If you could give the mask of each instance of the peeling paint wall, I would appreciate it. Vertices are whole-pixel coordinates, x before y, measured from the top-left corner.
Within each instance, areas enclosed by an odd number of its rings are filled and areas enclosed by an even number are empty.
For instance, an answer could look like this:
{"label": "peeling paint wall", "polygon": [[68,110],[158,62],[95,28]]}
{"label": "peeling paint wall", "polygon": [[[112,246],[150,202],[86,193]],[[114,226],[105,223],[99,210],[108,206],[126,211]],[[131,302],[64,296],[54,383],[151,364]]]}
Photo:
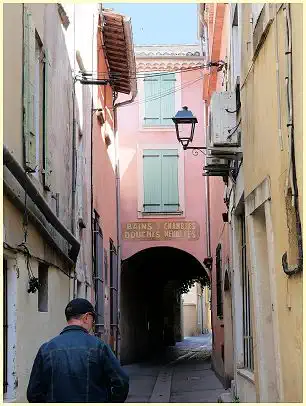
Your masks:
{"label": "peeling paint wall", "polygon": [[[18,385],[16,389],[16,402],[26,402],[26,390],[34,359],[39,348],[42,344],[60,333],[66,323],[64,310],[70,298],[69,279],[66,275],[57,269],[52,267],[48,267],[48,312],[38,312],[38,293],[30,294],[27,293],[28,285],[28,272],[24,256],[19,254],[17,257],[17,265],[19,269],[19,277],[17,280],[17,296],[18,300],[17,309],[17,326],[16,369]],[[38,276],[38,262],[35,260],[31,260],[31,266],[34,276]]]}
{"label": "peeling paint wall", "polygon": [[[48,90],[49,94],[48,105],[48,148],[52,171],[51,176],[51,191],[45,191],[42,184],[34,174],[28,175],[46,200],[51,208],[56,212],[55,194],[59,192],[59,219],[67,228],[71,228],[72,161],[72,75],[59,17],[56,5],[48,4],[28,5],[32,13],[34,23],[43,44],[49,52],[50,62],[50,74]],[[23,4],[6,4],[4,8],[4,74],[6,78],[4,88],[4,143],[13,154],[19,163],[23,166],[23,142],[22,121],[23,101],[22,97],[23,47]],[[12,230],[7,236],[14,247],[22,241],[22,236]],[[4,216],[4,222],[6,230],[10,229],[9,225],[11,220],[10,216]],[[40,258],[44,259],[45,253],[43,249],[39,254]],[[44,244],[38,241],[32,246]]]}
{"label": "peeling paint wall", "polygon": [[8,343],[7,356],[7,390],[4,396],[4,400],[11,400],[16,399],[16,392],[17,376],[16,367],[17,327],[16,322],[17,290],[17,279],[20,271],[17,265],[16,257],[8,252],[4,252],[4,257],[7,261],[7,293],[8,291],[7,300],[7,339]]}

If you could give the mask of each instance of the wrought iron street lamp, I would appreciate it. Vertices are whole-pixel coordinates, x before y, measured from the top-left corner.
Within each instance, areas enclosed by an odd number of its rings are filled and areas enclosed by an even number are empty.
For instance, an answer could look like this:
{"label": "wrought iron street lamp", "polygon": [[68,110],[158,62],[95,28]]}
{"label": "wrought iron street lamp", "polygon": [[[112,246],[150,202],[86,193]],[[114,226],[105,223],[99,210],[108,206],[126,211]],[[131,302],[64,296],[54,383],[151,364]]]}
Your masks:
{"label": "wrought iron street lamp", "polygon": [[197,118],[193,115],[191,111],[189,111],[187,106],[183,106],[182,110],[178,111],[172,119],[175,125],[177,138],[182,145],[184,150],[188,148],[189,143],[193,141],[195,126],[198,122]]}

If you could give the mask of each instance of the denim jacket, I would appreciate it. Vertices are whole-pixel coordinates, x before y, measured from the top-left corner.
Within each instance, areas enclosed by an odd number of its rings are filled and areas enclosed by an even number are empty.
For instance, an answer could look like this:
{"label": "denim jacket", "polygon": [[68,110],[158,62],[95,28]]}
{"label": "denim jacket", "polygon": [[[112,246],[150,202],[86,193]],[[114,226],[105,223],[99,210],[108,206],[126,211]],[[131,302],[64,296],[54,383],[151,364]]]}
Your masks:
{"label": "denim jacket", "polygon": [[77,326],[68,326],[56,337],[41,346],[35,359],[27,391],[28,402],[124,402],[127,398],[129,387],[129,379],[121,367],[119,362],[108,345],[96,337],[90,335],[84,328]]}

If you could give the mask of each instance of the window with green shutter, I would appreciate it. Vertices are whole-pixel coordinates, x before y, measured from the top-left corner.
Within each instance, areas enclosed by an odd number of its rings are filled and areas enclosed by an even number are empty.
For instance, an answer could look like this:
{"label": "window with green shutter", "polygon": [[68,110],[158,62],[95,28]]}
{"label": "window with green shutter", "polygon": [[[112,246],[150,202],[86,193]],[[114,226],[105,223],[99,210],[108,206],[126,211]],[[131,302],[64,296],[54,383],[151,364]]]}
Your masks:
{"label": "window with green shutter", "polygon": [[160,77],[161,95],[160,101],[161,123],[162,126],[169,126],[173,125],[172,119],[175,115],[175,73],[164,75]]}
{"label": "window with green shutter", "polygon": [[145,99],[145,109],[144,126],[153,126],[160,125],[160,81],[159,77],[151,77],[149,76],[144,79]]}
{"label": "window with green shutter", "polygon": [[175,73],[168,73],[164,72],[159,74],[150,74],[145,76],[144,81],[145,105],[144,126],[148,127],[161,126],[171,126],[172,122],[171,118],[175,115]]}
{"label": "window with green shutter", "polygon": [[174,149],[163,150],[153,149],[148,149],[143,151],[143,178],[144,192],[143,213],[176,213],[180,212],[178,182],[178,150]]}
{"label": "window with green shutter", "polygon": [[23,124],[24,146],[24,159],[25,167],[28,172],[36,172],[37,175],[43,182],[45,189],[50,190],[50,176],[51,170],[48,149],[48,122],[47,124],[49,76],[49,59],[47,50],[44,47],[36,31],[30,10],[25,5],[24,12],[24,39],[23,43],[24,51],[23,84]]}
{"label": "window with green shutter", "polygon": [[24,109],[23,125],[25,162],[25,166],[28,171],[35,172],[36,168],[36,140],[35,119],[34,108],[35,100],[34,102],[35,92],[35,76],[36,44],[35,29],[31,14],[25,6],[24,15],[24,48],[23,93],[23,103]]}
{"label": "window with green shutter", "polygon": [[50,62],[48,52],[46,49],[44,52],[44,74],[43,78],[44,84],[43,89],[44,87],[43,102],[43,169],[43,179],[44,187],[47,191],[51,189],[51,173],[52,171],[51,166],[51,162],[48,147],[48,138],[49,134],[48,125],[48,102],[49,94],[48,90],[50,85],[49,86],[50,76]]}

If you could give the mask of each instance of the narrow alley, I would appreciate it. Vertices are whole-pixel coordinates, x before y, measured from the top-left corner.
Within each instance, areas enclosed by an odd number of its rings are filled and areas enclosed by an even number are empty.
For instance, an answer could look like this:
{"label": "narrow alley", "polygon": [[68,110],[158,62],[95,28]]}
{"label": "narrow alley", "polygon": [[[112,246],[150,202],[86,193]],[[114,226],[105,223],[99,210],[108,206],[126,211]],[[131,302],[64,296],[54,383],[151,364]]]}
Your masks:
{"label": "narrow alley", "polygon": [[214,403],[218,401],[219,396],[225,392],[223,386],[211,368],[211,334],[201,335],[202,336],[188,337],[174,346],[166,347],[163,351],[153,355],[151,360],[146,362],[127,365],[123,367],[130,376],[130,390],[127,402],[132,403],[142,402],[159,403],[183,403],[187,402],[198,403]]}

